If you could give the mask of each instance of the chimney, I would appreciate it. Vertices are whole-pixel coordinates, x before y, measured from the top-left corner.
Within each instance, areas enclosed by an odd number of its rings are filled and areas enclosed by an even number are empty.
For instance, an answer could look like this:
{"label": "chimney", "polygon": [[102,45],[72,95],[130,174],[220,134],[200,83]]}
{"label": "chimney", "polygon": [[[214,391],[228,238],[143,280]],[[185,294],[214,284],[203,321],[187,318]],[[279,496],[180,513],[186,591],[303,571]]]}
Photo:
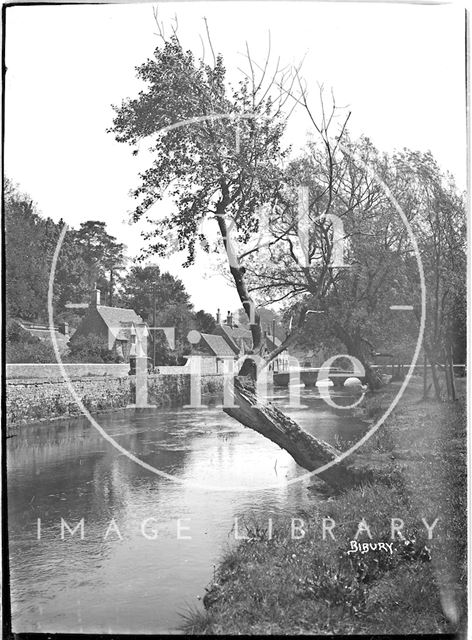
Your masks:
{"label": "chimney", "polygon": [[92,292],[91,301],[91,305],[89,306],[96,307],[100,305],[100,290],[96,289],[95,288]]}
{"label": "chimney", "polygon": [[233,319],[232,315],[230,311],[228,311],[227,314],[226,324],[231,327],[233,326]]}
{"label": "chimney", "polygon": [[221,323],[221,313],[219,307],[217,310],[216,318],[216,322],[219,326]]}

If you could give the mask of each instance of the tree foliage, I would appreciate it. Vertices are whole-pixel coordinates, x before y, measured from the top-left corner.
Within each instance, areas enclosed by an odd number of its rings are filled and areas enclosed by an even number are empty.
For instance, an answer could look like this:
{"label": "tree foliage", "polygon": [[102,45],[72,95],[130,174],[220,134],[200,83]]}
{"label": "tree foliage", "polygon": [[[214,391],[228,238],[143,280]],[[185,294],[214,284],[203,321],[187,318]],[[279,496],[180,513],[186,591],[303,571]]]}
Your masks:
{"label": "tree foliage", "polygon": [[[7,311],[9,317],[33,321],[48,322],[47,300],[49,280],[53,257],[63,225],[62,220],[57,223],[41,214],[31,198],[24,194],[7,179],[4,193],[6,234],[6,289]],[[65,305],[69,302],[88,302],[91,290],[97,283],[111,302],[119,277],[119,273],[124,265],[124,245],[107,233],[104,222],[89,221],[81,224],[78,230],[71,229],[65,234],[56,266],[53,294],[53,302],[55,317],[66,314]]]}
{"label": "tree foliage", "polygon": [[48,363],[56,361],[55,354],[51,343],[42,341],[39,337],[33,336],[16,321],[8,321],[6,328],[6,337],[5,350],[6,362],[11,363]]}
{"label": "tree foliage", "polygon": [[[175,346],[168,343],[165,333],[161,330],[152,330],[152,335],[156,341],[156,363],[161,365],[184,364],[183,355],[188,352],[187,333],[193,328],[195,323],[193,309],[190,298],[181,280],[166,272],[162,272],[157,265],[150,264],[144,266],[134,265],[125,276],[120,301],[123,306],[134,309],[150,327],[173,327],[175,331]],[[154,353],[154,344],[150,341],[150,353]]]}
{"label": "tree foliage", "polygon": [[89,291],[96,287],[101,290],[106,298],[102,303],[113,307],[113,298],[117,285],[121,279],[120,274],[126,267],[125,248],[124,244],[117,242],[116,238],[107,233],[105,223],[101,221],[90,220],[81,224],[78,230],[72,232],[72,238],[80,253],[86,269],[87,285]]}

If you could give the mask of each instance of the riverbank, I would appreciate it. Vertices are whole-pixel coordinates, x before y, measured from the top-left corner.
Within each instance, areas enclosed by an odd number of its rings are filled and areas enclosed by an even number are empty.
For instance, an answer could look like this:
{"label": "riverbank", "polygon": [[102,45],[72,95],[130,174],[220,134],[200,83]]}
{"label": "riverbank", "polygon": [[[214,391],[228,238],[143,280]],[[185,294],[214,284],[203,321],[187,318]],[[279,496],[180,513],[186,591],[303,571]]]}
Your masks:
{"label": "riverbank", "polygon": [[[466,439],[465,381],[459,381],[459,402],[439,404],[433,400],[422,401],[420,380],[412,380],[395,410],[378,432],[361,449],[360,456],[379,470],[379,478],[368,485],[352,489],[340,495],[330,495],[318,479],[313,482],[313,509],[300,514],[294,530],[279,532],[265,521],[242,522],[240,528],[246,538],[224,552],[204,600],[205,611],[194,609],[185,615],[182,627],[187,633],[200,634],[394,634],[455,632],[460,625],[460,612],[465,609],[466,553]],[[379,407],[386,407],[398,390],[398,385],[392,385],[369,401],[371,413],[378,414]],[[335,528],[323,537],[321,523],[335,521]],[[358,550],[353,543],[372,544]],[[401,538],[394,531],[402,523]],[[392,547],[375,547],[379,542]]]}
{"label": "riverbank", "polygon": [[[6,379],[6,417],[7,429],[9,433],[19,426],[64,418],[77,417],[84,414],[81,404],[88,411],[95,414],[127,408],[135,404],[135,376],[122,376],[114,377],[108,375],[73,377],[68,382],[62,378]],[[190,374],[152,374],[147,377],[147,402],[151,405],[158,407],[182,406],[190,402]],[[201,395],[220,393],[223,388],[223,375],[201,375]],[[70,388],[81,401],[79,405]]]}

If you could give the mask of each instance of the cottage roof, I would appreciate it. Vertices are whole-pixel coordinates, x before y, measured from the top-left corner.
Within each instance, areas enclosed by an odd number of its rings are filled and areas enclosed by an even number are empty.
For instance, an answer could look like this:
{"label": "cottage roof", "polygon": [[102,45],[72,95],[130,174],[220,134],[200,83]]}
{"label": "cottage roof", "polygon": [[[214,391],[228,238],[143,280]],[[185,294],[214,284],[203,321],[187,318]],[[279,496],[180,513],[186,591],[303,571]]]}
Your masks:
{"label": "cottage roof", "polygon": [[206,344],[215,356],[220,357],[230,357],[234,358],[236,354],[234,350],[227,344],[223,337],[217,335],[205,334],[201,333],[201,338]]}
{"label": "cottage roof", "polygon": [[144,324],[143,319],[132,309],[97,305],[97,311],[104,321],[109,329],[117,340],[129,340],[131,328],[132,325],[140,325]]}
{"label": "cottage roof", "polygon": [[143,319],[132,309],[99,305],[96,307],[98,312],[108,326],[119,326],[121,322],[127,324],[131,323],[138,324],[143,324]]}
{"label": "cottage roof", "polygon": [[241,338],[245,339],[252,340],[252,334],[250,330],[244,327],[237,326],[235,327],[231,327],[227,326],[226,328],[229,329],[230,333],[236,338]]}
{"label": "cottage roof", "polygon": [[237,354],[241,351],[243,346],[250,349],[252,346],[252,334],[250,330],[244,327],[232,327],[226,324],[217,325],[213,333],[222,336],[226,336],[226,341],[233,349]]}

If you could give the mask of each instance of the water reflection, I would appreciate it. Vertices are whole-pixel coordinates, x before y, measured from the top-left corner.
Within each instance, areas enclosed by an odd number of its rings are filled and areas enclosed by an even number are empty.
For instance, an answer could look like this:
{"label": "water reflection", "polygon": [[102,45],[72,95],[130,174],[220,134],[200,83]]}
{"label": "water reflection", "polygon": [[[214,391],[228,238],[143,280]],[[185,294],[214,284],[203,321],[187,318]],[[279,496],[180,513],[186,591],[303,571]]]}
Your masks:
{"label": "water reflection", "polygon": [[[85,418],[24,427],[8,443],[8,487],[11,573],[14,631],[113,633],[156,633],[176,628],[186,604],[196,606],[222,549],[234,540],[231,530],[236,516],[261,513],[265,518],[291,518],[301,508],[310,508],[313,498],[307,490],[307,480],[290,486],[285,483],[303,472],[286,452],[256,433],[239,425],[215,406],[216,398],[211,406],[201,409],[170,409],[133,414],[128,412],[100,415],[100,424],[118,443],[142,459],[187,483],[181,485],[151,473],[128,459],[98,434]],[[337,445],[357,439],[366,426],[345,412],[332,410],[320,398],[316,390],[301,391],[303,408],[284,409],[305,429]],[[194,488],[192,482],[223,487],[278,484],[276,488],[254,492],[216,491]],[[65,539],[61,540],[61,517],[73,528],[84,519],[84,540],[65,531]],[[273,401],[286,406],[289,397],[278,391]],[[351,403],[353,398],[337,392],[338,402]],[[39,541],[37,518],[41,523]]]}

